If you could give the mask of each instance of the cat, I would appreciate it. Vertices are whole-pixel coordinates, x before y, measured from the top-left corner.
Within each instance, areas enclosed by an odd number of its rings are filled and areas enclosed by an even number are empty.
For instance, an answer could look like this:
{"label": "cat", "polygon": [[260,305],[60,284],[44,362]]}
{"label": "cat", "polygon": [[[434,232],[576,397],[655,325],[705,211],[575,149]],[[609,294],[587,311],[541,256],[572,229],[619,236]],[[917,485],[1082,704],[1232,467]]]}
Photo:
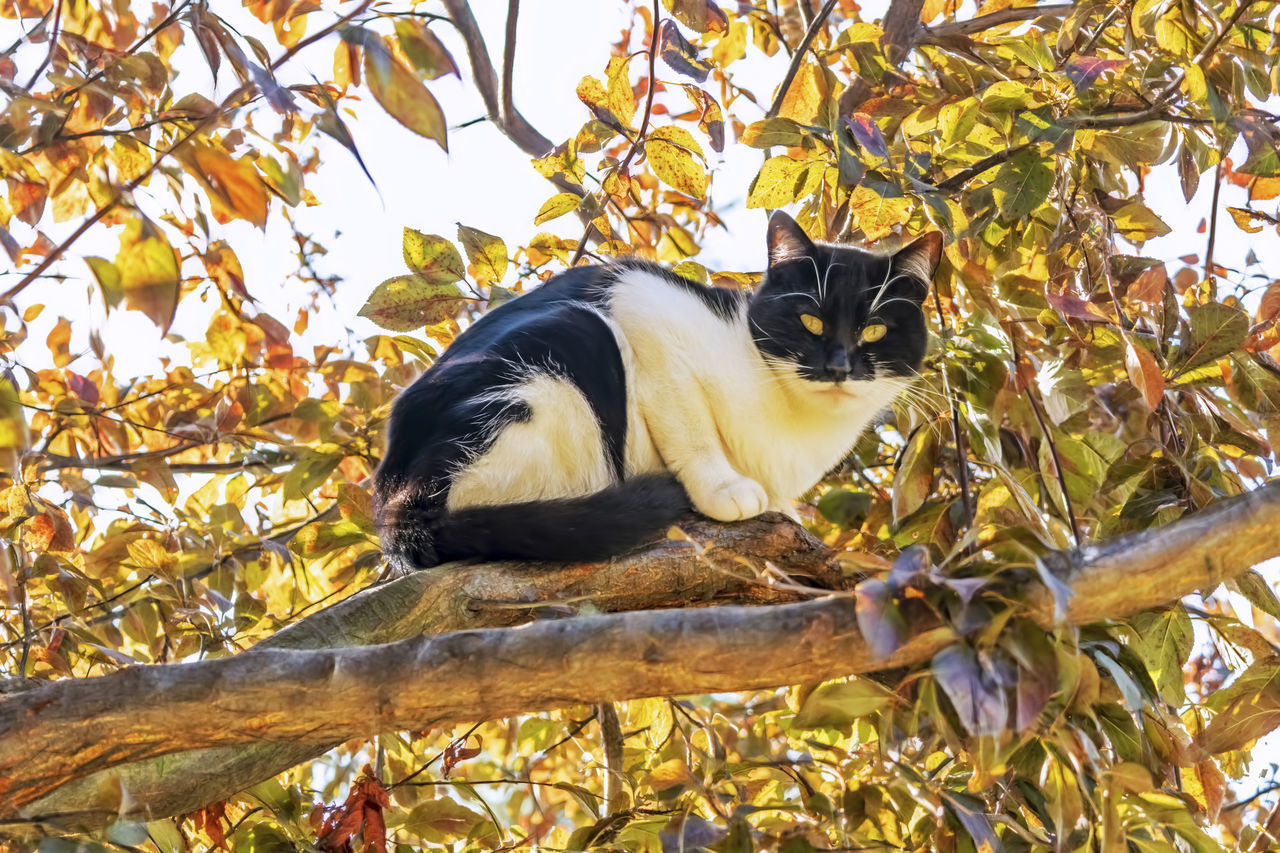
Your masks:
{"label": "cat", "polygon": [[605,560],[656,539],[693,509],[713,519],[735,522],[773,509],[795,515],[791,502],[842,460],[868,425],[914,380],[925,353],[927,334],[922,305],[941,254],[942,235],[931,231],[890,256],[811,240],[791,217],[779,211],[768,221],[768,270],[753,294],[701,285],[650,262],[634,259],[571,269],[479,318],[393,403],[385,456],[375,475],[375,506],[384,552],[400,568],[423,568],[463,558],[581,561]]}

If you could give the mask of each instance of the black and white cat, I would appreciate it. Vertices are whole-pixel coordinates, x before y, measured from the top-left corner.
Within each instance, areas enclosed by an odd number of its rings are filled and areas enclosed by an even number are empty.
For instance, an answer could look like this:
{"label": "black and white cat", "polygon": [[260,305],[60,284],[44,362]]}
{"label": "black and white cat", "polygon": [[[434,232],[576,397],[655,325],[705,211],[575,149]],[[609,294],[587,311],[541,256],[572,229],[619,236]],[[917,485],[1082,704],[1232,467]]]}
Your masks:
{"label": "black and white cat", "polygon": [[916,378],[928,337],[921,305],[941,254],[942,235],[930,232],[891,256],[810,241],[791,217],[779,211],[768,222],[768,271],[753,295],[700,285],[638,259],[570,270],[476,320],[394,403],[385,457],[376,474],[375,495],[382,546],[396,564],[420,568],[467,557],[586,561],[609,558],[657,538],[692,508],[716,520],[747,519],[770,509],[792,512],[791,501],[842,460],[871,421]]}

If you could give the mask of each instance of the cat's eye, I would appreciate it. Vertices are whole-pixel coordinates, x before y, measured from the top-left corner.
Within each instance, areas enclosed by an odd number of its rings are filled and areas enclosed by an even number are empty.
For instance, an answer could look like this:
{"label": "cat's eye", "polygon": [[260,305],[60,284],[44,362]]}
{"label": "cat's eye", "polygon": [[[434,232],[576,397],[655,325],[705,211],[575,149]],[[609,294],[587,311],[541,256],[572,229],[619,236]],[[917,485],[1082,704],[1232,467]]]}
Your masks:
{"label": "cat's eye", "polygon": [[802,314],[800,318],[806,329],[815,335],[820,335],[823,330],[823,323],[821,319],[813,315],[807,314]]}
{"label": "cat's eye", "polygon": [[864,328],[861,336],[861,340],[866,343],[872,343],[881,340],[885,335],[887,331],[887,327],[883,324],[871,324]]}

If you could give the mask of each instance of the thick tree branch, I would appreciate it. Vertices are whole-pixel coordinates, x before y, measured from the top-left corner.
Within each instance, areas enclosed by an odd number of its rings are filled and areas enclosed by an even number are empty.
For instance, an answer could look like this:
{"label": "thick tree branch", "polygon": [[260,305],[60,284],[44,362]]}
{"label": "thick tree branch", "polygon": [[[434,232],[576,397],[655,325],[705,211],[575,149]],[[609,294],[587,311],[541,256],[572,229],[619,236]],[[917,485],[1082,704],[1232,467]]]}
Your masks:
{"label": "thick tree branch", "polygon": [[[235,747],[264,743],[314,751],[332,743],[389,730],[494,718],[530,711],[650,696],[764,688],[922,662],[954,639],[948,630],[927,624],[889,659],[875,659],[857,632],[850,598],[839,594],[816,600],[765,607],[732,606],[624,613],[539,621],[516,630],[485,628],[361,648],[310,650],[262,648],[231,658],[183,665],[136,667],[98,678],[53,683],[0,702],[0,795],[9,819],[39,814],[32,804],[68,781],[112,766],[163,756],[181,748]],[[1118,618],[1213,586],[1280,552],[1280,480],[1164,527],[1045,557],[1044,567],[1072,591],[1066,603],[1036,583],[1024,595],[1032,617],[1049,626],[1060,604],[1070,624]],[[593,572],[631,585],[645,576],[646,554],[576,571],[584,594],[598,581]],[[405,612],[422,612],[415,601],[384,609],[397,632],[413,621]],[[525,568],[521,613],[538,600],[536,570]],[[369,635],[376,590],[348,609],[367,609],[363,631]],[[460,624],[467,618],[454,606],[444,606],[452,614],[434,624]],[[805,560],[825,562],[825,550],[799,548]],[[473,601],[467,612],[505,606],[491,600]],[[281,633],[286,643],[307,641],[303,630]],[[503,568],[477,567],[499,585]],[[706,561],[686,551],[680,562],[699,567]],[[170,766],[172,786],[191,784]],[[258,769],[266,776],[280,769],[265,761]],[[805,538],[787,534],[792,549]],[[658,548],[670,559],[670,543]]]}
{"label": "thick tree branch", "polygon": [[[517,625],[538,618],[568,613],[582,601],[603,612],[734,603],[775,603],[796,601],[809,595],[800,584],[814,583],[830,588],[851,584],[832,559],[832,552],[799,527],[777,516],[768,516],[729,526],[698,519],[682,526],[688,540],[666,540],[641,553],[600,564],[549,568],[508,563],[441,567],[412,574],[366,590],[284,628],[246,654],[268,649],[327,649],[392,642],[422,635],[469,629]],[[27,815],[51,816],[48,828],[101,828],[118,814],[121,788],[154,816],[182,814],[226,797],[320,754],[335,744],[275,743],[190,750],[99,772],[63,786],[24,811]],[[794,583],[780,583],[763,569],[766,563],[783,567]]]}

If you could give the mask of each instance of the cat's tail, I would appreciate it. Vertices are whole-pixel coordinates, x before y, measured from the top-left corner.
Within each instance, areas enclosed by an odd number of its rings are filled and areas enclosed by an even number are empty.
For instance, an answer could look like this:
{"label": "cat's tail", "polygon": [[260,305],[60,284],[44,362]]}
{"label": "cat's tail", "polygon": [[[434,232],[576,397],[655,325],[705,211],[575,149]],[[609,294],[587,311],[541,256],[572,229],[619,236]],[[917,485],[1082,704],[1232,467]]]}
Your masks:
{"label": "cat's tail", "polygon": [[401,498],[389,512],[380,513],[380,529],[384,552],[395,562],[407,568],[423,568],[458,559],[474,558],[566,562],[589,562],[603,560],[661,538],[665,531],[693,509],[684,487],[671,474],[647,474],[626,479],[599,492],[581,497],[473,507],[444,512],[437,503]]}

